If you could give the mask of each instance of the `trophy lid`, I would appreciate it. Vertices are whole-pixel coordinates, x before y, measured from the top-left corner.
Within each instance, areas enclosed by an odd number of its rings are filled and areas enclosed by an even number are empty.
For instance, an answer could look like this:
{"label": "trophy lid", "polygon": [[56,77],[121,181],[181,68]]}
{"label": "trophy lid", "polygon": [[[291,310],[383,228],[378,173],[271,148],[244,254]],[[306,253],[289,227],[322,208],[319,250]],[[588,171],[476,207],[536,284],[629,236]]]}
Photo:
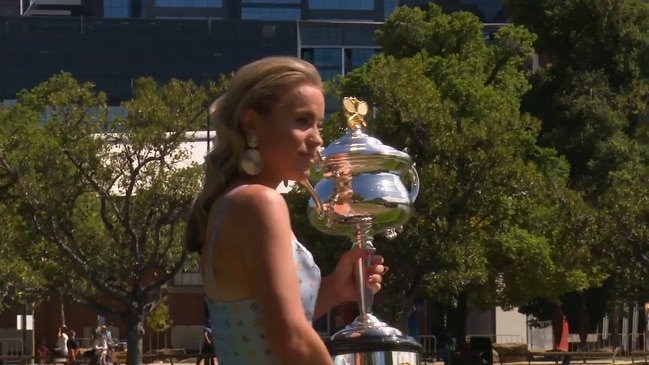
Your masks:
{"label": "trophy lid", "polygon": [[365,134],[363,129],[367,124],[364,118],[369,109],[367,103],[354,97],[345,97],[342,102],[347,121],[347,133],[333,142],[321,152],[323,166],[326,174],[333,171],[349,170],[352,174],[359,173],[389,171],[390,172],[403,171],[411,167],[413,159],[406,153],[384,144],[378,139]]}

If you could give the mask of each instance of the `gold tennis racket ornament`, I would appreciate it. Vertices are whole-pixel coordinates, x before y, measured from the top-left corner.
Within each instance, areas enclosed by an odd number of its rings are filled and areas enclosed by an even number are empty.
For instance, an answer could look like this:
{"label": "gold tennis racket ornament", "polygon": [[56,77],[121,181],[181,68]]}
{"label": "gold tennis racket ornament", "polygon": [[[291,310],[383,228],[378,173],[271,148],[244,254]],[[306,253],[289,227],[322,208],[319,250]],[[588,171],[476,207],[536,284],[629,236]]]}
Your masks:
{"label": "gold tennis racket ornament", "polygon": [[362,101],[354,97],[345,97],[342,102],[343,107],[347,120],[348,127],[353,130],[361,129],[367,126],[364,118],[367,114],[369,110],[368,104],[364,101]]}

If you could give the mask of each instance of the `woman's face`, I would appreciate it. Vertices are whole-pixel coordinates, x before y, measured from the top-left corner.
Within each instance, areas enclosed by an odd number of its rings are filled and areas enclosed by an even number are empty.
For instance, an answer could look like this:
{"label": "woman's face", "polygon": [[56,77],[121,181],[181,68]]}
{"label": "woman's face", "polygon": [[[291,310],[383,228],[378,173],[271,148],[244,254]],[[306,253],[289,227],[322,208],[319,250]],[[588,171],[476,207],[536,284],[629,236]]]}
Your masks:
{"label": "woman's face", "polygon": [[292,88],[280,101],[273,111],[266,116],[257,118],[252,130],[243,126],[259,138],[259,148],[263,161],[263,168],[261,175],[270,181],[293,180],[298,181],[307,178],[311,167],[314,163],[318,147],[323,143],[318,129],[324,118],[324,98],[321,88],[308,83],[304,83]]}

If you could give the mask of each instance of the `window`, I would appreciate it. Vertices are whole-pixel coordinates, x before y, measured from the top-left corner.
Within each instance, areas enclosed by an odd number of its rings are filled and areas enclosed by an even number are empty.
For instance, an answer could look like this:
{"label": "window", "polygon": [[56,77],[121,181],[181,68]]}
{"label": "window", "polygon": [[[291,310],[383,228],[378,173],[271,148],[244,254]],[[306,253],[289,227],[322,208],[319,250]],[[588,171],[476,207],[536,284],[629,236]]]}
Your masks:
{"label": "window", "polygon": [[374,0],[309,0],[309,8],[316,10],[374,10]]}
{"label": "window", "polygon": [[343,31],[341,27],[330,27],[312,26],[307,27],[302,27],[302,40],[304,44],[317,45],[342,44],[343,36]]}
{"label": "window", "polygon": [[297,5],[301,4],[301,0],[242,0],[243,5],[248,4],[297,4]]}
{"label": "window", "polygon": [[354,69],[363,65],[374,55],[381,51],[378,49],[373,49],[345,49],[345,72],[348,72]]}
{"label": "window", "polygon": [[342,74],[342,49],[338,48],[315,48],[311,49],[302,49],[302,58],[307,61],[313,64],[318,70],[322,79],[325,81],[329,81],[337,76]]}
{"label": "window", "polygon": [[384,0],[384,18],[386,18],[387,19],[398,6],[399,4],[399,0]]}
{"label": "window", "polygon": [[326,66],[330,67],[333,66],[340,68],[342,65],[341,52],[343,50],[334,48],[317,48],[313,50],[313,64],[317,66]]}
{"label": "window", "polygon": [[300,20],[301,16],[301,8],[258,8],[242,7],[242,19],[247,20],[274,20],[281,21],[296,20],[294,21]]}
{"label": "window", "polygon": [[128,18],[130,15],[130,0],[104,0],[104,17],[115,18]]}
{"label": "window", "polygon": [[461,3],[463,5],[475,5],[479,10],[482,14],[485,22],[491,22],[495,19],[502,8],[502,4],[497,0],[462,0]]}
{"label": "window", "polygon": [[174,286],[202,286],[202,276],[200,272],[178,272],[174,277],[173,282]]}
{"label": "window", "polygon": [[218,8],[222,7],[222,0],[155,0],[155,5],[158,7],[166,7],[189,8]]}

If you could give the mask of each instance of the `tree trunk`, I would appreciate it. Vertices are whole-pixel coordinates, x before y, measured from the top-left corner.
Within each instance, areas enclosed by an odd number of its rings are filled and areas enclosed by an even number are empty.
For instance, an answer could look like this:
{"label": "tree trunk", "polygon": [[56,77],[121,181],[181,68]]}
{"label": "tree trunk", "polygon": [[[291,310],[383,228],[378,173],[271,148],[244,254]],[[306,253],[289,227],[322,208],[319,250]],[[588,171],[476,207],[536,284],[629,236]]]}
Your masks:
{"label": "tree trunk", "polygon": [[620,318],[620,304],[616,302],[613,306],[609,322],[610,342],[612,348],[615,349],[619,348],[620,344],[620,334],[619,330]]}
{"label": "tree trunk", "polygon": [[580,346],[583,351],[587,348],[587,341],[589,326],[588,310],[585,305],[580,308],[579,315],[579,330]]}
{"label": "tree trunk", "polygon": [[457,346],[459,350],[464,351],[468,349],[468,345],[466,341],[466,329],[468,302],[468,294],[466,289],[459,294],[458,299],[458,303],[456,313],[455,331],[455,335],[457,342]]}
{"label": "tree trunk", "polygon": [[132,365],[142,365],[143,345],[142,339],[144,334],[144,316],[142,308],[133,308],[131,313],[128,318],[127,323],[127,364]]}
{"label": "tree trunk", "polygon": [[65,309],[64,298],[62,293],[61,292],[59,296],[60,304],[61,321],[61,325],[64,326],[66,325],[65,314]]}
{"label": "tree trunk", "polygon": [[553,310],[552,321],[553,345],[553,350],[558,350],[560,345],[563,334],[563,329],[564,315],[560,305],[556,304]]}

